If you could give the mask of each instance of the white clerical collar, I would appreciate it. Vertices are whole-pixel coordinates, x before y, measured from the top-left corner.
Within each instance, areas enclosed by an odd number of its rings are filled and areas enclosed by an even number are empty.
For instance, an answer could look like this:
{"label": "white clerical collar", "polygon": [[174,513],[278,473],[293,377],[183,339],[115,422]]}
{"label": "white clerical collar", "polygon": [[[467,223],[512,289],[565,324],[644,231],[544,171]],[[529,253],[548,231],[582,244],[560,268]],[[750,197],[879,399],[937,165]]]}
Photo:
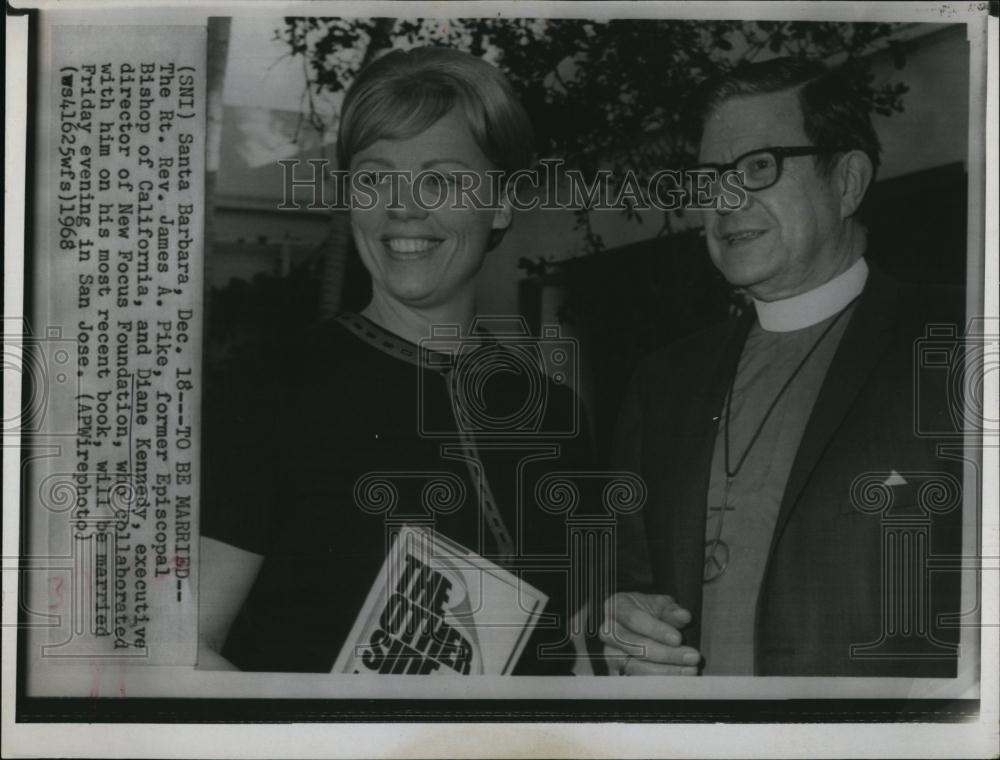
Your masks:
{"label": "white clerical collar", "polygon": [[822,285],[810,291],[785,299],[769,302],[754,300],[760,325],[764,330],[772,332],[788,332],[803,329],[822,322],[838,313],[854,300],[862,291],[866,282],[869,270],[863,256],[846,271]]}

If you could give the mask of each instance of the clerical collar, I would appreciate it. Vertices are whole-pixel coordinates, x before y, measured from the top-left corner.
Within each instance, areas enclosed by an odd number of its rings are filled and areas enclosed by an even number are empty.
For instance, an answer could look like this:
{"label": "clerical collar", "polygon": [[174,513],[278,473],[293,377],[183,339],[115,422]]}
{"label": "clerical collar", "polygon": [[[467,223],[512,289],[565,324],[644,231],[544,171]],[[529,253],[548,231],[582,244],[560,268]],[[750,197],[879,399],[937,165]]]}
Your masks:
{"label": "clerical collar", "polygon": [[810,291],[785,299],[769,302],[754,299],[757,315],[761,326],[764,330],[772,332],[790,332],[806,328],[824,321],[841,311],[860,295],[866,282],[869,270],[863,256],[846,271],[822,285]]}

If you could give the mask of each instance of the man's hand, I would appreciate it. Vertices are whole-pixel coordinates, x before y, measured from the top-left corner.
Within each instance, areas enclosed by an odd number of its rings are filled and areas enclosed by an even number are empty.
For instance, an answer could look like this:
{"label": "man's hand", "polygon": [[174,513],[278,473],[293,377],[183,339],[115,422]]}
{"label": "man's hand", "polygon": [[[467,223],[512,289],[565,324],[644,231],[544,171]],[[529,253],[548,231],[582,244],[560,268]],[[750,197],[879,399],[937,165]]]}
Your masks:
{"label": "man's hand", "polygon": [[675,602],[671,596],[634,593],[618,593],[607,599],[604,610],[606,623],[600,635],[610,673],[622,675],[697,675],[701,655],[695,648],[683,646],[680,630],[691,621],[691,614]]}

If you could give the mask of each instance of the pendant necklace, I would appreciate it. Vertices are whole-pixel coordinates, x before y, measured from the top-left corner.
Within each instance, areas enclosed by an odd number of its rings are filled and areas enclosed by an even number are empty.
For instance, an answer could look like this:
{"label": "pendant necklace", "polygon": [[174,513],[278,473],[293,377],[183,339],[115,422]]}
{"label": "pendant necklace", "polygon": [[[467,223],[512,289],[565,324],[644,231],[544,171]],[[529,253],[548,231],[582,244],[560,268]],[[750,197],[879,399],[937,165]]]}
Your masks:
{"label": "pendant necklace", "polygon": [[729,505],[729,494],[734,481],[741,470],[771,415],[786,392],[808,361],[849,308],[857,300],[857,296],[843,308],[830,322],[791,373],[772,401],[741,456],[732,464],[730,440],[731,426],[731,407],[736,379],[736,372],[729,385],[724,403],[724,430],[724,466],[726,478],[722,506],[709,506],[709,512],[719,511],[717,527],[712,538],[705,542],[703,581],[707,583],[715,581],[725,573],[730,561],[730,550],[728,544],[722,539],[722,531],[725,513],[736,509],[736,505]]}

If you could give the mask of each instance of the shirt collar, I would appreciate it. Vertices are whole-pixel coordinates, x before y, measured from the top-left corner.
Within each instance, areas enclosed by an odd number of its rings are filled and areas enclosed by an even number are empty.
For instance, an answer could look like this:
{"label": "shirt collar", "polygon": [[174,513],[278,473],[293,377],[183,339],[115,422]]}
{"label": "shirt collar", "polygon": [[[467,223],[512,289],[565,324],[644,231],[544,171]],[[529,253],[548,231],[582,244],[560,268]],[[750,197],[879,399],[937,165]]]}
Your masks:
{"label": "shirt collar", "polygon": [[869,271],[866,261],[862,256],[846,271],[817,288],[789,298],[770,302],[754,300],[759,322],[764,330],[772,332],[789,332],[806,328],[824,321],[841,311],[861,293],[866,283]]}

